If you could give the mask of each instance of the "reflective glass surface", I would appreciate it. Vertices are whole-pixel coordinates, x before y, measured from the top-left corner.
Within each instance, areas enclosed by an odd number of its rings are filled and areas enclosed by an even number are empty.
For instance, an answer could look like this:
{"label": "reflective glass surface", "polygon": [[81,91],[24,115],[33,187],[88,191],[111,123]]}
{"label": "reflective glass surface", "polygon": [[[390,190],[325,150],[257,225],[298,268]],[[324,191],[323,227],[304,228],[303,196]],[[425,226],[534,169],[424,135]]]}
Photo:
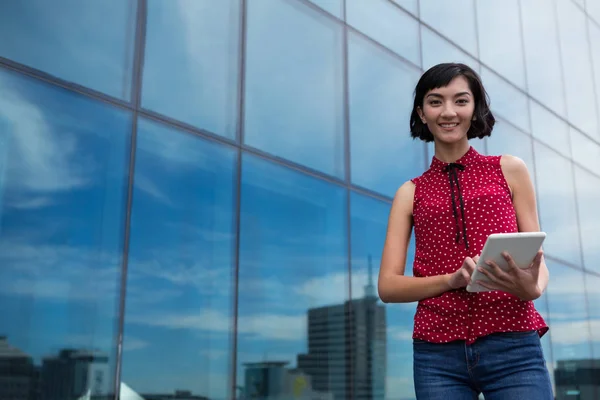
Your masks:
{"label": "reflective glass surface", "polygon": [[501,119],[497,119],[494,129],[491,136],[487,138],[487,144],[489,155],[504,155],[506,154],[516,156],[524,161],[528,168],[530,177],[534,183],[535,181],[533,154],[533,145],[532,138],[528,135]]}
{"label": "reflective glass surface", "polygon": [[538,100],[560,115],[566,115],[566,110],[561,63],[561,52],[559,44],[558,29],[556,22],[556,8],[554,3],[546,0],[529,0],[520,2],[521,9],[525,64],[527,72],[527,81],[529,93]]}
{"label": "reflective glass surface", "polygon": [[583,263],[586,269],[593,271],[600,274],[600,239],[600,206],[600,192],[598,189],[600,186],[600,176],[593,174],[575,165],[575,179],[578,209],[580,225],[583,255]]}
{"label": "reflective glass surface", "polygon": [[423,69],[427,70],[436,64],[450,62],[458,62],[466,64],[478,72],[480,68],[479,62],[460,49],[424,25],[421,25],[421,48],[423,59]]}
{"label": "reflective glass surface", "polygon": [[351,174],[353,183],[392,197],[398,188],[407,180],[419,175],[424,169],[424,151],[422,142],[413,140],[410,136],[409,122],[412,99],[411,93],[419,77],[418,70],[391,56],[356,34],[350,34],[349,39],[349,79],[350,113]]}
{"label": "reflective glass surface", "polygon": [[534,147],[538,193],[538,204],[542,229],[548,235],[544,243],[544,251],[548,254],[566,261],[572,264],[580,266],[581,262],[579,234],[577,216],[575,207],[576,203],[573,181],[573,167],[571,162],[538,142],[534,142]]}
{"label": "reflective glass surface", "polygon": [[569,138],[569,127],[567,123],[540,104],[533,100],[529,101],[531,116],[532,135],[538,140],[546,144],[567,157],[571,157],[571,144]]}
{"label": "reflective glass surface", "polygon": [[343,0],[308,0],[340,19],[343,19]]}
{"label": "reflective glass surface", "polygon": [[[372,291],[376,289],[382,246],[385,237],[389,212],[391,205],[356,193],[351,193],[351,199],[352,293],[355,302],[369,304],[374,310],[377,322],[372,326],[356,326],[371,333],[373,350],[369,353],[369,344],[364,345],[367,354],[371,354],[370,360],[359,360],[364,365],[369,366],[376,388],[376,394],[381,392],[381,381],[385,382],[385,399],[409,398],[414,393],[412,363],[412,330],[413,318],[416,307],[416,303],[388,305],[370,300]],[[411,238],[404,275],[412,276],[412,266],[414,258],[414,238]]]}
{"label": "reflective glass surface", "polygon": [[372,0],[368,2],[361,0],[346,0],[347,22],[364,33],[415,64],[420,66],[419,31],[419,22],[399,8],[395,6],[388,0]]}
{"label": "reflective glass surface", "polygon": [[419,12],[419,1],[417,0],[392,0],[396,3],[400,5],[406,10],[413,14],[413,15],[418,16]]}
{"label": "reflective glass surface", "polygon": [[86,2],[75,0],[57,0],[50,2],[44,0],[4,1],[0,7],[0,37],[4,38],[0,43],[0,56],[42,71],[67,81],[73,82],[124,100],[130,100],[136,11],[136,0],[113,0]]}
{"label": "reflective glass surface", "polygon": [[519,4],[519,0],[505,0],[501,1],[483,1],[477,2],[477,18],[479,49],[479,55],[481,60],[503,76],[519,87],[525,89],[526,83],[522,44]]}
{"label": "reflective glass surface", "polygon": [[[589,360],[591,356],[590,332],[586,302],[584,276],[582,271],[573,269],[551,261],[546,261],[552,276],[547,289],[549,309],[549,320],[553,357],[554,363],[555,385],[556,398],[569,398],[565,396],[573,391],[583,390],[578,383],[582,375],[583,370],[589,368],[585,360]],[[580,399],[595,399],[589,393]]]}
{"label": "reflective glass surface", "polygon": [[600,145],[576,129],[571,127],[570,129],[571,147],[574,161],[600,176]]}
{"label": "reflective glass surface", "polygon": [[[81,397],[89,389],[99,396],[113,394],[116,348],[116,330],[121,268],[131,121],[128,112],[0,69],[0,136],[3,145],[0,152],[0,266],[0,346],[3,362],[0,374],[4,398],[29,398],[5,392],[14,384],[25,390],[39,386],[35,399]],[[95,381],[82,379],[77,389],[50,386],[53,381],[71,379],[68,369],[80,364],[79,372],[97,376]],[[19,381],[15,376],[19,370]]]}
{"label": "reflective glass surface", "polygon": [[[590,42],[591,54],[593,63],[593,67],[595,84],[595,89],[597,105],[597,113],[599,120],[599,128],[594,136],[592,131],[592,137],[594,137],[600,142],[600,25],[589,19],[588,24],[588,29]],[[600,2],[594,2],[598,8],[600,13]]]}
{"label": "reflective glass surface", "polygon": [[144,62],[142,104],[143,107],[208,131],[231,138],[235,138],[237,123],[237,107],[239,72],[239,44],[240,0],[205,1],[185,0],[170,1],[148,0],[145,58]]}
{"label": "reflective glass surface", "polygon": [[270,393],[277,393],[276,389],[264,389],[265,382],[255,375],[263,370],[273,374],[283,374],[287,368],[297,368],[297,378],[312,376],[312,389],[317,392],[333,392],[336,400],[347,398],[345,375],[351,367],[344,362],[350,353],[344,339],[346,332],[350,331],[345,317],[349,298],[347,208],[347,193],[345,189],[261,159],[245,154],[243,159],[241,195],[239,294],[237,333],[237,384],[246,388],[246,393],[250,398]]}
{"label": "reflective glass surface", "polygon": [[[474,0],[457,0],[450,2],[443,2],[431,0],[421,0],[419,4],[420,6],[420,16],[423,21],[429,25],[472,55],[477,56],[478,52],[477,47],[477,36],[474,4]],[[458,19],[462,22],[457,24]]]}
{"label": "reflective glass surface", "polygon": [[528,100],[526,95],[510,84],[498,75],[487,68],[482,67],[481,74],[481,78],[488,94],[490,97],[490,105],[493,112],[506,119],[511,121],[515,125],[526,132],[530,132],[530,125],[528,107]]}
{"label": "reflective glass surface", "polygon": [[320,13],[296,0],[275,0],[270,2],[252,1],[248,3],[248,13],[244,132],[245,143],[272,154],[338,177],[344,177],[343,136],[344,126],[342,92],[343,83],[342,64],[342,27]]}
{"label": "reflective glass surface", "polygon": [[140,120],[138,128],[134,194],[131,223],[123,365],[123,380],[139,394],[168,393],[184,388],[195,394],[218,399],[227,398],[232,325],[233,275],[235,243],[234,214],[234,193],[236,150],[145,120]]}
{"label": "reflective glass surface", "polygon": [[562,59],[565,79],[565,95],[569,120],[574,125],[590,135],[598,137],[598,127],[597,112],[593,82],[591,58],[586,30],[585,16],[582,10],[569,0],[557,0],[558,18]]}

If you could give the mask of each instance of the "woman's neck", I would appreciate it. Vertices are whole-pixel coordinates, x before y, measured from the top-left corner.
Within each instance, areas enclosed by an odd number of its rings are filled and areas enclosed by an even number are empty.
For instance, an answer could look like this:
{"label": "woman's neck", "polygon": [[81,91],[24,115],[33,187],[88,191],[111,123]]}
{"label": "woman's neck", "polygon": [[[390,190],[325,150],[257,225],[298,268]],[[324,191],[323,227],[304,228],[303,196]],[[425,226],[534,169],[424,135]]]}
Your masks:
{"label": "woman's neck", "polygon": [[469,151],[470,145],[468,140],[464,140],[457,143],[448,144],[444,143],[434,143],[434,150],[436,158],[443,162],[449,163],[454,162],[459,159]]}

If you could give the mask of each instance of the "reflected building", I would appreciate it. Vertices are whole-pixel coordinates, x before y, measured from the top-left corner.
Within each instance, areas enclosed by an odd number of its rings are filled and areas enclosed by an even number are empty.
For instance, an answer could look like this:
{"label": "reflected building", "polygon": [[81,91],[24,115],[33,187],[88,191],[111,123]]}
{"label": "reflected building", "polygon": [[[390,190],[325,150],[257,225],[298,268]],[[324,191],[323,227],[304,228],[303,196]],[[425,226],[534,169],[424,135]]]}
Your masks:
{"label": "reflected building", "polygon": [[101,353],[84,350],[62,349],[57,356],[44,358],[41,370],[41,400],[76,400],[82,398],[98,400],[109,399],[111,391],[111,380],[110,369],[107,356]]}
{"label": "reflected building", "polygon": [[600,399],[600,362],[595,359],[583,359],[579,360],[558,360],[556,368],[554,372],[556,393],[556,400],[567,400]]}
{"label": "reflected building", "polygon": [[298,368],[310,376],[315,390],[334,393],[336,400],[346,400],[350,393],[354,393],[354,398],[358,400],[383,400],[385,396],[385,385],[387,358],[386,308],[379,303],[374,284],[371,260],[369,256],[368,281],[363,298],[348,301],[343,304],[309,309],[308,314],[308,353],[298,355]]}
{"label": "reflected building", "polygon": [[0,399],[21,400],[37,400],[38,396],[38,371],[31,356],[10,345],[6,336],[0,336]]}

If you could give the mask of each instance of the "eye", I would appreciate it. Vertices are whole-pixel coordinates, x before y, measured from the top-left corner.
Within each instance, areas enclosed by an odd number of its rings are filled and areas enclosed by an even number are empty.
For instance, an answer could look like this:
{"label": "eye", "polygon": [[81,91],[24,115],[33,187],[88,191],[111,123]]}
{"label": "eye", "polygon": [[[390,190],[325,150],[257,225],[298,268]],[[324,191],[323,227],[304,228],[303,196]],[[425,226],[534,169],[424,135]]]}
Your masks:
{"label": "eye", "polygon": [[431,104],[432,106],[441,104],[442,103],[438,100],[430,100],[429,102],[430,106]]}
{"label": "eye", "polygon": [[467,99],[461,99],[457,100],[457,103],[463,105],[468,104],[469,102],[469,100]]}

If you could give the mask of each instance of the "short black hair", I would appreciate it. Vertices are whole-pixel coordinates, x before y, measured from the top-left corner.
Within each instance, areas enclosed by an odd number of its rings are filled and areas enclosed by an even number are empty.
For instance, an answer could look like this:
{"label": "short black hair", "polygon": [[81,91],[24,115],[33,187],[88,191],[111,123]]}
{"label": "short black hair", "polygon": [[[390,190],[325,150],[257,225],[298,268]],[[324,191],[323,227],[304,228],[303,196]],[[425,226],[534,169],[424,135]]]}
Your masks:
{"label": "short black hair", "polygon": [[432,67],[423,74],[415,87],[414,96],[414,102],[410,120],[410,125],[411,137],[415,139],[420,139],[426,142],[430,142],[435,139],[425,123],[423,123],[417,111],[420,106],[422,110],[425,94],[431,90],[446,86],[455,78],[459,76],[464,76],[468,82],[470,89],[474,96],[475,101],[474,114],[475,121],[471,121],[471,125],[467,135],[468,139],[477,138],[482,139],[487,136],[490,136],[495,123],[495,119],[489,107],[489,98],[478,74],[471,68],[465,64],[457,63],[442,63]]}

